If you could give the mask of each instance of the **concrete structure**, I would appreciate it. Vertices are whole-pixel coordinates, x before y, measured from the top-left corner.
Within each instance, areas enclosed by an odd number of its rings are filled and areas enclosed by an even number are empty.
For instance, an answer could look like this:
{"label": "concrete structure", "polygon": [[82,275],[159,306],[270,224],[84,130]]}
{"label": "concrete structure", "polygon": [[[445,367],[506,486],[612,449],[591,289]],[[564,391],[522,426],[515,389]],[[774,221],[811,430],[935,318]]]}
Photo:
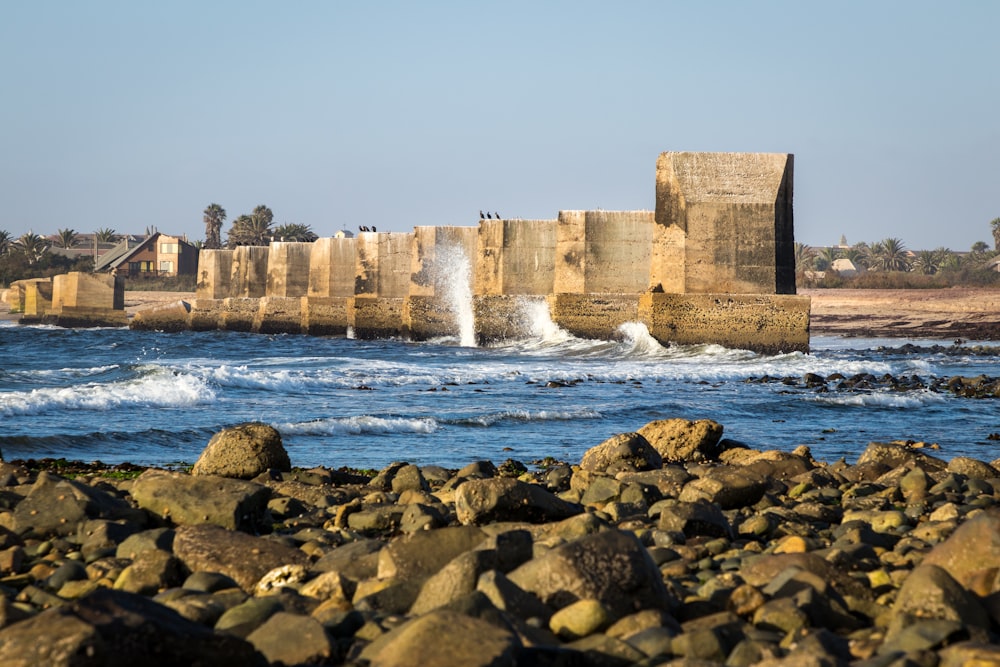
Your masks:
{"label": "concrete structure", "polygon": [[41,323],[69,327],[126,326],[128,322],[124,308],[124,278],[105,274],[73,272],[66,274],[58,275],[51,279],[26,281],[23,314],[19,321],[23,324]]}
{"label": "concrete structure", "polygon": [[[527,335],[528,326],[523,315],[526,304],[546,304],[553,322],[580,337],[615,337],[621,324],[639,320],[662,343],[713,343],[768,352],[808,350],[809,298],[795,296],[792,209],[792,156],[783,154],[745,154],[663,153],[656,164],[656,211],[561,211],[556,220],[483,220],[478,227],[417,227],[412,233],[362,232],[356,237],[325,238],[313,243],[272,243],[270,247],[242,247],[232,251],[202,251],[197,297],[188,313],[175,305],[172,311],[191,328],[340,335],[353,331],[358,338],[460,336],[465,344]],[[153,314],[136,316],[132,326],[166,328]]]}

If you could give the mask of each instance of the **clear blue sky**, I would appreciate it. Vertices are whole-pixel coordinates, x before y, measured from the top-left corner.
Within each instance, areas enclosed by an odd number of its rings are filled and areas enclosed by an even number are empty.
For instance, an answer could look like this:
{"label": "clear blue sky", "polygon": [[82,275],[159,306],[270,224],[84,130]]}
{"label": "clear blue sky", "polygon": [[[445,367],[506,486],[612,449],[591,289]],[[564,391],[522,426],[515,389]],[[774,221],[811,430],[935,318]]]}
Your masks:
{"label": "clear blue sky", "polygon": [[304,223],[321,235],[365,225],[404,232],[416,225],[476,225],[480,209],[496,210],[505,217],[554,218],[559,209],[653,209],[656,156],[665,150],[794,152],[796,240],[812,245],[900,237],[911,250],[944,246],[963,251],[978,239],[993,243],[988,224],[1000,211],[1000,2],[518,2],[256,2],[4,1],[0,30],[0,230],[53,234],[60,228],[141,232],[147,227],[203,239],[202,210],[216,201],[234,218],[266,203],[279,223]]}

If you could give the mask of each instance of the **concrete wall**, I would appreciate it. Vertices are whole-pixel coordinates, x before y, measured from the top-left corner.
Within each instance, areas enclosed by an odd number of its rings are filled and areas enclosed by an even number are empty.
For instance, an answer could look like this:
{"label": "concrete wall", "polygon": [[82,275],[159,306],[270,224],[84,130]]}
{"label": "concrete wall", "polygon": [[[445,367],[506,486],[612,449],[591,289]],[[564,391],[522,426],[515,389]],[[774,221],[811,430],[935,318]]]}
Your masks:
{"label": "concrete wall", "polygon": [[556,233],[554,294],[620,293],[638,293],[650,288],[650,275],[652,244],[654,229],[654,214],[650,211],[560,211]]}
{"label": "concrete wall", "polygon": [[[54,276],[52,282],[51,308],[39,315],[41,322],[68,327],[122,326],[127,325],[127,319],[124,309],[124,282],[123,278],[104,273],[98,274],[75,272]],[[24,324],[38,319],[28,316],[21,319]]]}
{"label": "concrete wall", "polygon": [[[724,153],[662,153],[658,159],[656,173],[656,225],[676,228],[684,234],[683,289],[676,289],[676,282],[669,279],[677,253],[677,248],[661,247],[655,253],[660,265],[654,268],[654,277],[667,290],[684,293],[795,293],[794,274],[792,207],[793,156],[785,154]],[[664,243],[672,236],[660,234],[657,241]]]}
{"label": "concrete wall", "polygon": [[[188,315],[189,327],[337,335],[353,330],[358,338],[405,336],[416,338],[469,333],[467,310],[455,304],[470,305],[474,313],[474,336],[480,341],[530,334],[524,306],[544,301],[554,322],[574,334],[585,337],[614,338],[622,322],[642,321],[661,342],[711,342],[766,351],[808,349],[808,301],[785,295],[794,293],[791,154],[663,153],[656,163],[656,211],[560,211],[556,220],[482,220],[478,227],[416,227],[412,233],[363,232],[356,238],[324,238],[312,244],[274,242],[269,248],[242,247],[232,251],[202,251],[197,298]],[[459,270],[452,248],[471,260],[468,275]],[[462,288],[460,298],[449,295],[456,285]],[[180,318],[185,308],[173,308]]]}

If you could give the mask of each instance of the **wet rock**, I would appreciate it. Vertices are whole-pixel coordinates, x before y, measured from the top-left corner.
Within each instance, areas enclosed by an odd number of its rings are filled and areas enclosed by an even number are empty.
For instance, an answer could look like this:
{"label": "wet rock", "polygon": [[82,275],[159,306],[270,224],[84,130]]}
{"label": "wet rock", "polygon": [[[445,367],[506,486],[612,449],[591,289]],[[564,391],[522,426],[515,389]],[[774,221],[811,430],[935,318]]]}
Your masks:
{"label": "wet rock", "polygon": [[640,428],[638,432],[658,451],[664,462],[673,462],[715,460],[719,454],[718,444],[723,432],[723,427],[719,423],[706,419],[695,421],[676,418],[653,421]]}
{"label": "wet rock", "polygon": [[954,457],[948,462],[946,470],[951,473],[960,474],[972,479],[986,480],[1000,478],[1000,472],[994,467],[988,463],[967,457]]}
{"label": "wet rock", "polygon": [[1000,511],[990,510],[979,514],[961,525],[943,542],[932,549],[923,560],[923,564],[940,566],[963,586],[969,586],[976,577],[986,571],[1000,570]]}
{"label": "wet rock", "polygon": [[6,527],[23,536],[69,535],[77,533],[81,525],[89,519],[100,518],[110,520],[124,519],[140,525],[145,524],[145,517],[136,511],[125,501],[105,491],[71,480],[67,480],[42,471],[25,498],[18,503],[9,518],[12,522]]}
{"label": "wet rock", "polygon": [[756,475],[744,473],[730,466],[717,466],[705,470],[702,476],[687,483],[678,497],[681,502],[695,502],[701,500],[718,505],[723,510],[740,508],[756,504],[764,494],[767,487],[765,479]]}
{"label": "wet rock", "polygon": [[493,478],[480,480],[471,480],[463,484],[456,490],[455,501],[456,516],[463,525],[475,525],[498,521],[524,521],[536,523],[560,520],[584,511],[579,505],[561,500],[541,486],[507,478]]}
{"label": "wet rock", "polygon": [[664,586],[660,573],[641,544],[634,535],[615,530],[608,530],[578,539],[551,550],[514,570],[509,575],[510,580],[523,589],[534,594],[545,603],[557,609],[580,599],[595,599],[606,607],[614,620],[646,608],[670,611],[676,604]]}
{"label": "wet rock", "polygon": [[183,618],[174,611],[144,597],[123,592],[101,589],[79,601],[48,611],[0,630],[0,664],[59,666],[129,664],[204,664],[240,666],[267,665],[266,661],[250,645],[237,637],[220,634]]}
{"label": "wet rock", "polygon": [[581,459],[580,468],[587,471],[608,472],[631,472],[657,469],[662,467],[663,461],[658,451],[639,433],[621,433],[588,450]]}
{"label": "wet rock", "polygon": [[[521,643],[511,630],[504,630],[484,621],[446,610],[438,610],[411,620],[374,641],[361,652],[360,659],[369,661],[371,667],[409,667],[413,665],[425,665],[431,667],[503,667],[518,664],[516,659]],[[440,649],[444,646],[448,647],[445,652]]]}
{"label": "wet rock", "polygon": [[918,450],[900,444],[871,442],[858,459],[857,466],[876,463],[884,466],[888,469],[896,468],[908,464],[918,466],[928,472],[944,470],[947,466],[946,462],[938,458],[930,456]]}
{"label": "wet rock", "polygon": [[732,525],[717,505],[703,500],[692,502],[671,501],[662,505],[658,524],[660,530],[678,532],[687,537],[703,536],[731,538],[733,534]]}
{"label": "wet rock", "polygon": [[287,453],[283,446],[279,432],[269,425],[253,422],[226,428],[213,435],[208,444],[199,457],[191,471],[191,475],[209,475],[242,479],[251,479],[271,469],[291,471],[291,464]]}
{"label": "wet rock", "polygon": [[233,579],[245,591],[252,591],[260,579],[270,571],[284,565],[309,565],[309,559],[303,552],[275,541],[248,535],[240,532],[226,530],[214,525],[178,527],[174,543],[174,553],[190,571],[205,571],[221,573]]}
{"label": "wet rock", "polygon": [[138,505],[152,514],[178,525],[214,524],[223,528],[243,530],[254,532],[261,528],[270,528],[267,506],[271,491],[266,487],[252,482],[215,476],[194,476],[157,470],[148,470],[138,477],[133,484],[131,493]]}
{"label": "wet rock", "polygon": [[270,662],[292,665],[321,663],[333,654],[333,644],[320,623],[313,618],[279,611],[273,615],[245,638]]}

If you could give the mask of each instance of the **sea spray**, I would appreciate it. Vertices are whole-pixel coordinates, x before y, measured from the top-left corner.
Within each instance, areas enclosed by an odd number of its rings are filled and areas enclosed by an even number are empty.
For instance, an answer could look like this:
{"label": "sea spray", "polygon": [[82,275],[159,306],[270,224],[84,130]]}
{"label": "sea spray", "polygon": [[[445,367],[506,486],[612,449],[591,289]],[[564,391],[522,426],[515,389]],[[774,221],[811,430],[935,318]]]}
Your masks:
{"label": "sea spray", "polygon": [[462,246],[455,244],[439,246],[435,250],[435,278],[441,296],[454,315],[459,339],[459,344],[464,347],[476,347],[476,341],[472,286],[472,272],[470,260]]}

